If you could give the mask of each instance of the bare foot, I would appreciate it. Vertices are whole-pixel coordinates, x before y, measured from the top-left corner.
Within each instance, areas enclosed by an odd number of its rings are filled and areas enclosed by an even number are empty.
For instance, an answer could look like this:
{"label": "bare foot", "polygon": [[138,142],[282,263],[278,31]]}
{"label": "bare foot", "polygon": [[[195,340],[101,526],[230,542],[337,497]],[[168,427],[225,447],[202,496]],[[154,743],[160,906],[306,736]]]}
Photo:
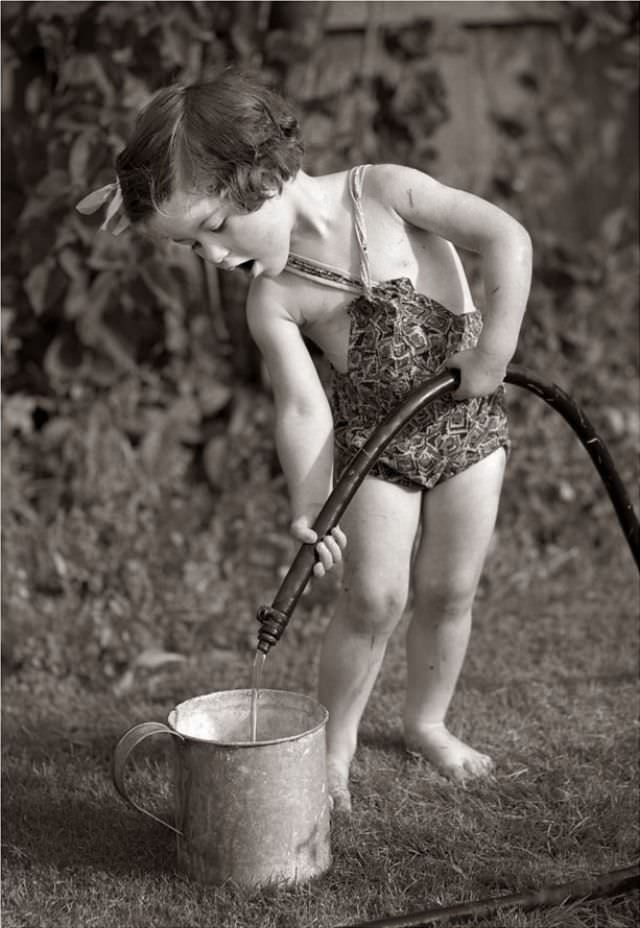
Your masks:
{"label": "bare foot", "polygon": [[348,786],[348,779],[349,773],[348,766],[345,770],[340,764],[328,762],[327,767],[327,774],[329,794],[332,805],[332,811],[337,814],[350,814],[352,810],[351,802],[351,798]]}
{"label": "bare foot", "polygon": [[473,779],[490,778],[495,767],[490,757],[475,750],[451,734],[443,723],[435,723],[406,734],[406,745],[408,752],[422,756],[431,762],[441,774],[450,779],[463,782]]}

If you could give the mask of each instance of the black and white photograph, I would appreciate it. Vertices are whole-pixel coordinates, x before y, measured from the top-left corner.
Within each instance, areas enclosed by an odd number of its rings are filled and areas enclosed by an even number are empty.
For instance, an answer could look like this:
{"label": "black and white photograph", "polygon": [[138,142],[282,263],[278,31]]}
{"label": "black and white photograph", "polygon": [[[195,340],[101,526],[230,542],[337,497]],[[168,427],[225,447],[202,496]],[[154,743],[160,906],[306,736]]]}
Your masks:
{"label": "black and white photograph", "polygon": [[640,467],[639,2],[588,0],[409,0],[237,0],[1,2],[2,96],[2,904],[2,928],[635,928],[640,921]]}

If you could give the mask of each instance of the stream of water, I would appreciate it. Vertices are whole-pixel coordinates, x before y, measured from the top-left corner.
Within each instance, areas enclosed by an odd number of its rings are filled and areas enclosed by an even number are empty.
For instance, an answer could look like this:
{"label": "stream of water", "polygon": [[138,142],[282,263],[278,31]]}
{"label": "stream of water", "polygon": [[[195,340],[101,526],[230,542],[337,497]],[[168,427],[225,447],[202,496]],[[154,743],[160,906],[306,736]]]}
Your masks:
{"label": "stream of water", "polygon": [[266,654],[257,649],[252,666],[251,687],[252,691],[251,696],[250,727],[251,742],[256,742],[257,738],[258,707],[259,695],[263,670]]}

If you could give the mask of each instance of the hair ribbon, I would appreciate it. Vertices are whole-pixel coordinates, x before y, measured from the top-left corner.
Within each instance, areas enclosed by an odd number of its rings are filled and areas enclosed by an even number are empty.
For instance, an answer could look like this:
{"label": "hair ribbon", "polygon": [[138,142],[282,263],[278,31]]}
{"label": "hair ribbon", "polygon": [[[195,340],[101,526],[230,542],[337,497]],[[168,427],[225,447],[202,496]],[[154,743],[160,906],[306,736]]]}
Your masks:
{"label": "hair ribbon", "polygon": [[[118,235],[131,224],[122,209],[123,200],[118,180],[97,189],[86,196],[75,206],[80,213],[87,215],[92,214],[108,202],[107,214],[99,229],[110,231],[114,236]],[[113,219],[117,219],[112,228],[108,227]]]}

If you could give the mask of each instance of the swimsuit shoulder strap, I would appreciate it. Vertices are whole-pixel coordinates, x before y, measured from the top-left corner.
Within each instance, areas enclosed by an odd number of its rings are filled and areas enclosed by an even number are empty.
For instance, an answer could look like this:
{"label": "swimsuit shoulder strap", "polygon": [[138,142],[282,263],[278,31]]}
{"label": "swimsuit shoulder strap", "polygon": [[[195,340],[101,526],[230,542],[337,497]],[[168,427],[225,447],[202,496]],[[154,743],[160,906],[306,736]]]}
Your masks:
{"label": "swimsuit shoulder strap", "polygon": [[290,252],[285,270],[298,275],[333,287],[351,292],[369,294],[372,288],[367,247],[366,232],[362,207],[362,180],[367,165],[361,165],[350,170],[348,177],[348,187],[353,206],[354,228],[358,244],[360,261],[360,280],[356,280],[339,269],[325,263]]}
{"label": "swimsuit shoulder strap", "polygon": [[359,249],[360,265],[360,275],[362,286],[366,293],[370,293],[372,285],[369,262],[365,222],[362,204],[362,189],[364,174],[368,165],[364,164],[353,168],[349,173],[349,190],[353,204],[354,228]]}
{"label": "swimsuit shoulder strap", "polygon": [[363,288],[361,283],[340,270],[322,262],[290,252],[285,270],[297,275],[334,288],[360,294]]}

